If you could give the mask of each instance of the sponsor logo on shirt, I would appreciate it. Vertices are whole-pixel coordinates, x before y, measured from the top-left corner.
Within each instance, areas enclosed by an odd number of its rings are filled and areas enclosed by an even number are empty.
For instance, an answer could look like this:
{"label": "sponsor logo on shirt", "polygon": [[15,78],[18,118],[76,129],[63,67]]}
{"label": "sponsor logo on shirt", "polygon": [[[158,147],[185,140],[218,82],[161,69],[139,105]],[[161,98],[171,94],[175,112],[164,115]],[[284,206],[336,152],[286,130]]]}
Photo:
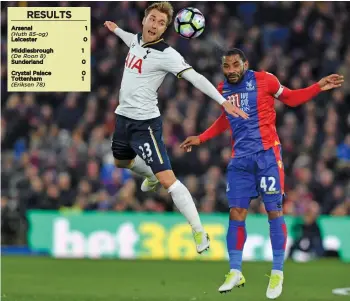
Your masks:
{"label": "sponsor logo on shirt", "polygon": [[250,110],[248,93],[246,92],[243,93],[237,93],[229,96],[228,99],[231,103],[245,112],[251,111]]}
{"label": "sponsor logo on shirt", "polygon": [[137,69],[138,73],[141,74],[142,74],[142,59],[137,57],[129,52],[126,58],[125,65],[125,67],[131,69],[131,70],[136,69]]}

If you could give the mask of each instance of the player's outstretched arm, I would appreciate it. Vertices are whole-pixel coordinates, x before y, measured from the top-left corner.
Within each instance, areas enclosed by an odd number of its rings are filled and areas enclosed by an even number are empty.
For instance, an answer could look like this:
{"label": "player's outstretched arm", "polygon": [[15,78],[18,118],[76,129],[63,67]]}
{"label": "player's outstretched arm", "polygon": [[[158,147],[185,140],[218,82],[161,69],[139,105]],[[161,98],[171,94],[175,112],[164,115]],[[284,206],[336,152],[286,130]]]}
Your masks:
{"label": "player's outstretched arm", "polygon": [[177,51],[170,47],[163,52],[163,59],[159,62],[161,63],[160,68],[175,75],[179,78],[183,77],[194,85],[199,90],[213,99],[225,108],[226,112],[235,117],[241,117],[247,120],[248,116],[245,112],[234,106],[231,102],[222,97],[222,96],[212,84],[203,76],[195,71],[184,59]]}
{"label": "player's outstretched arm", "polygon": [[217,120],[207,129],[204,132],[198,136],[190,136],[185,139],[180,145],[180,148],[182,148],[186,151],[189,152],[192,150],[192,146],[198,146],[198,145],[207,141],[213,138],[226,131],[230,126],[230,125],[226,117],[225,112],[223,112]]}
{"label": "player's outstretched arm", "polygon": [[229,101],[225,99],[209,81],[202,75],[198,73],[193,69],[189,69],[183,73],[182,77],[192,83],[196,88],[216,101],[225,108],[226,112],[235,117],[241,117],[247,120],[248,116],[246,113],[235,106]]}
{"label": "player's outstretched arm", "polygon": [[323,78],[318,82],[306,88],[294,90],[291,90],[281,85],[276,77],[270,73],[266,73],[266,80],[268,84],[268,92],[283,103],[292,107],[298,106],[309,101],[320,93],[320,92],[329,90],[340,87],[344,81],[344,77],[337,74],[333,74]]}
{"label": "player's outstretched arm", "polygon": [[133,33],[127,32],[118,27],[115,23],[110,21],[106,21],[104,24],[105,27],[122,39],[127,46],[130,47],[133,39],[134,35]]}

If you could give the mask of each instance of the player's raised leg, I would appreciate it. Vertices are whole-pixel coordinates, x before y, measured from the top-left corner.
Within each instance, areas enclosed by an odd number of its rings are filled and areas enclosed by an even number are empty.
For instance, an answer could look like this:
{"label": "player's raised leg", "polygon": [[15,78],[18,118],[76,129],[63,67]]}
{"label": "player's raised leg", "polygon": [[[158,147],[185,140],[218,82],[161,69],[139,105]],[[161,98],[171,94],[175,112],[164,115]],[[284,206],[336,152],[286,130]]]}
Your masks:
{"label": "player's raised leg", "polygon": [[201,253],[209,248],[209,239],[202,226],[198,212],[191,195],[187,188],[176,178],[172,170],[171,166],[162,137],[162,122],[160,117],[159,117],[146,121],[134,122],[134,125],[130,129],[132,133],[131,140],[131,146],[133,149],[146,163],[150,167],[160,183],[170,194],[177,208],[185,217],[191,226],[193,231],[197,252]]}
{"label": "player's raised leg", "polygon": [[125,168],[129,169],[139,175],[145,177],[145,179],[142,184],[141,186],[141,190],[145,192],[150,191],[154,191],[156,190],[159,183],[159,182],[157,178],[153,173],[151,168],[150,168],[137,154],[135,158],[131,160],[127,160],[115,159],[115,165],[120,168]]}
{"label": "player's raised leg", "polygon": [[143,192],[156,191],[157,189],[160,185],[159,181],[157,178],[154,174],[151,168],[147,165],[143,159],[142,159],[137,155],[130,163],[127,167],[128,168],[139,175],[143,176],[145,178],[143,182],[142,181],[141,189]]}
{"label": "player's raised leg", "polygon": [[200,219],[198,212],[191,195],[187,188],[176,178],[172,170],[159,171],[156,175],[163,187],[167,189],[171,196],[175,204],[178,209],[185,217],[191,226],[193,231],[194,238],[196,245],[197,252],[201,253],[209,248],[209,236],[204,230],[202,225]]}
{"label": "player's raised leg", "polygon": [[267,298],[272,299],[276,299],[281,295],[283,287],[284,275],[283,270],[286,244],[287,240],[287,230],[283,215],[282,205],[284,190],[284,173],[282,160],[280,146],[276,146],[262,153],[260,162],[265,162],[259,167],[258,177],[260,184],[260,192],[263,198],[266,210],[268,214],[270,229],[270,235],[273,257],[273,264],[270,279],[266,293]]}
{"label": "player's raised leg", "polygon": [[113,135],[111,148],[115,159],[115,165],[120,168],[126,168],[131,170],[137,174],[146,178],[141,188],[144,191],[148,191],[155,190],[159,182],[155,175],[153,173],[151,168],[146,164],[144,160],[140,158],[132,148],[129,143],[129,139],[127,129],[127,123],[131,120],[121,116],[117,116],[114,134]]}

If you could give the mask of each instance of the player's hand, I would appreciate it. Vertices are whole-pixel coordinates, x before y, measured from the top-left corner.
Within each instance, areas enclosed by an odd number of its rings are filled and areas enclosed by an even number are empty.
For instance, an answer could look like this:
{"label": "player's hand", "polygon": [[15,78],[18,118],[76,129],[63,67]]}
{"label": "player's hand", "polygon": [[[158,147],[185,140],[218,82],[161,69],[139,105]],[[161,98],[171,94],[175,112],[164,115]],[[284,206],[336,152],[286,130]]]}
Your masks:
{"label": "player's hand", "polygon": [[326,91],[332,89],[341,87],[341,86],[344,81],[344,76],[336,74],[332,74],[321,79],[318,83],[322,91]]}
{"label": "player's hand", "polygon": [[114,24],[116,23],[110,21],[106,21],[104,24],[104,26],[108,28],[111,32],[114,32],[115,29],[118,28],[117,24]]}
{"label": "player's hand", "polygon": [[225,108],[226,112],[235,117],[242,117],[244,119],[248,119],[249,116],[243,111],[237,107],[233,105],[230,101],[227,100],[221,105]]}
{"label": "player's hand", "polygon": [[187,152],[191,152],[192,148],[192,146],[197,146],[201,144],[199,136],[188,136],[185,141],[180,144],[180,148],[182,148]]}

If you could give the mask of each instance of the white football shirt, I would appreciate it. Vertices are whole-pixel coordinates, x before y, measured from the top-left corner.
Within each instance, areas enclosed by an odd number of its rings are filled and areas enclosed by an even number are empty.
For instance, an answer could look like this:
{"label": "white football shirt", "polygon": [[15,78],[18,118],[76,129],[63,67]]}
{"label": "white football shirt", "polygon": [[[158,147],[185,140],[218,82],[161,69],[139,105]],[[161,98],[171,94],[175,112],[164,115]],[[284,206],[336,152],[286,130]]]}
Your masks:
{"label": "white football shirt", "polygon": [[180,79],[183,72],[192,68],[178,52],[167,44],[161,39],[148,43],[143,43],[141,37],[141,33],[134,35],[127,45],[131,48],[126,58],[119,96],[119,105],[114,113],[136,120],[148,120],[160,116],[160,112],[158,106],[158,96],[157,91],[164,80],[167,73],[172,73]]}

